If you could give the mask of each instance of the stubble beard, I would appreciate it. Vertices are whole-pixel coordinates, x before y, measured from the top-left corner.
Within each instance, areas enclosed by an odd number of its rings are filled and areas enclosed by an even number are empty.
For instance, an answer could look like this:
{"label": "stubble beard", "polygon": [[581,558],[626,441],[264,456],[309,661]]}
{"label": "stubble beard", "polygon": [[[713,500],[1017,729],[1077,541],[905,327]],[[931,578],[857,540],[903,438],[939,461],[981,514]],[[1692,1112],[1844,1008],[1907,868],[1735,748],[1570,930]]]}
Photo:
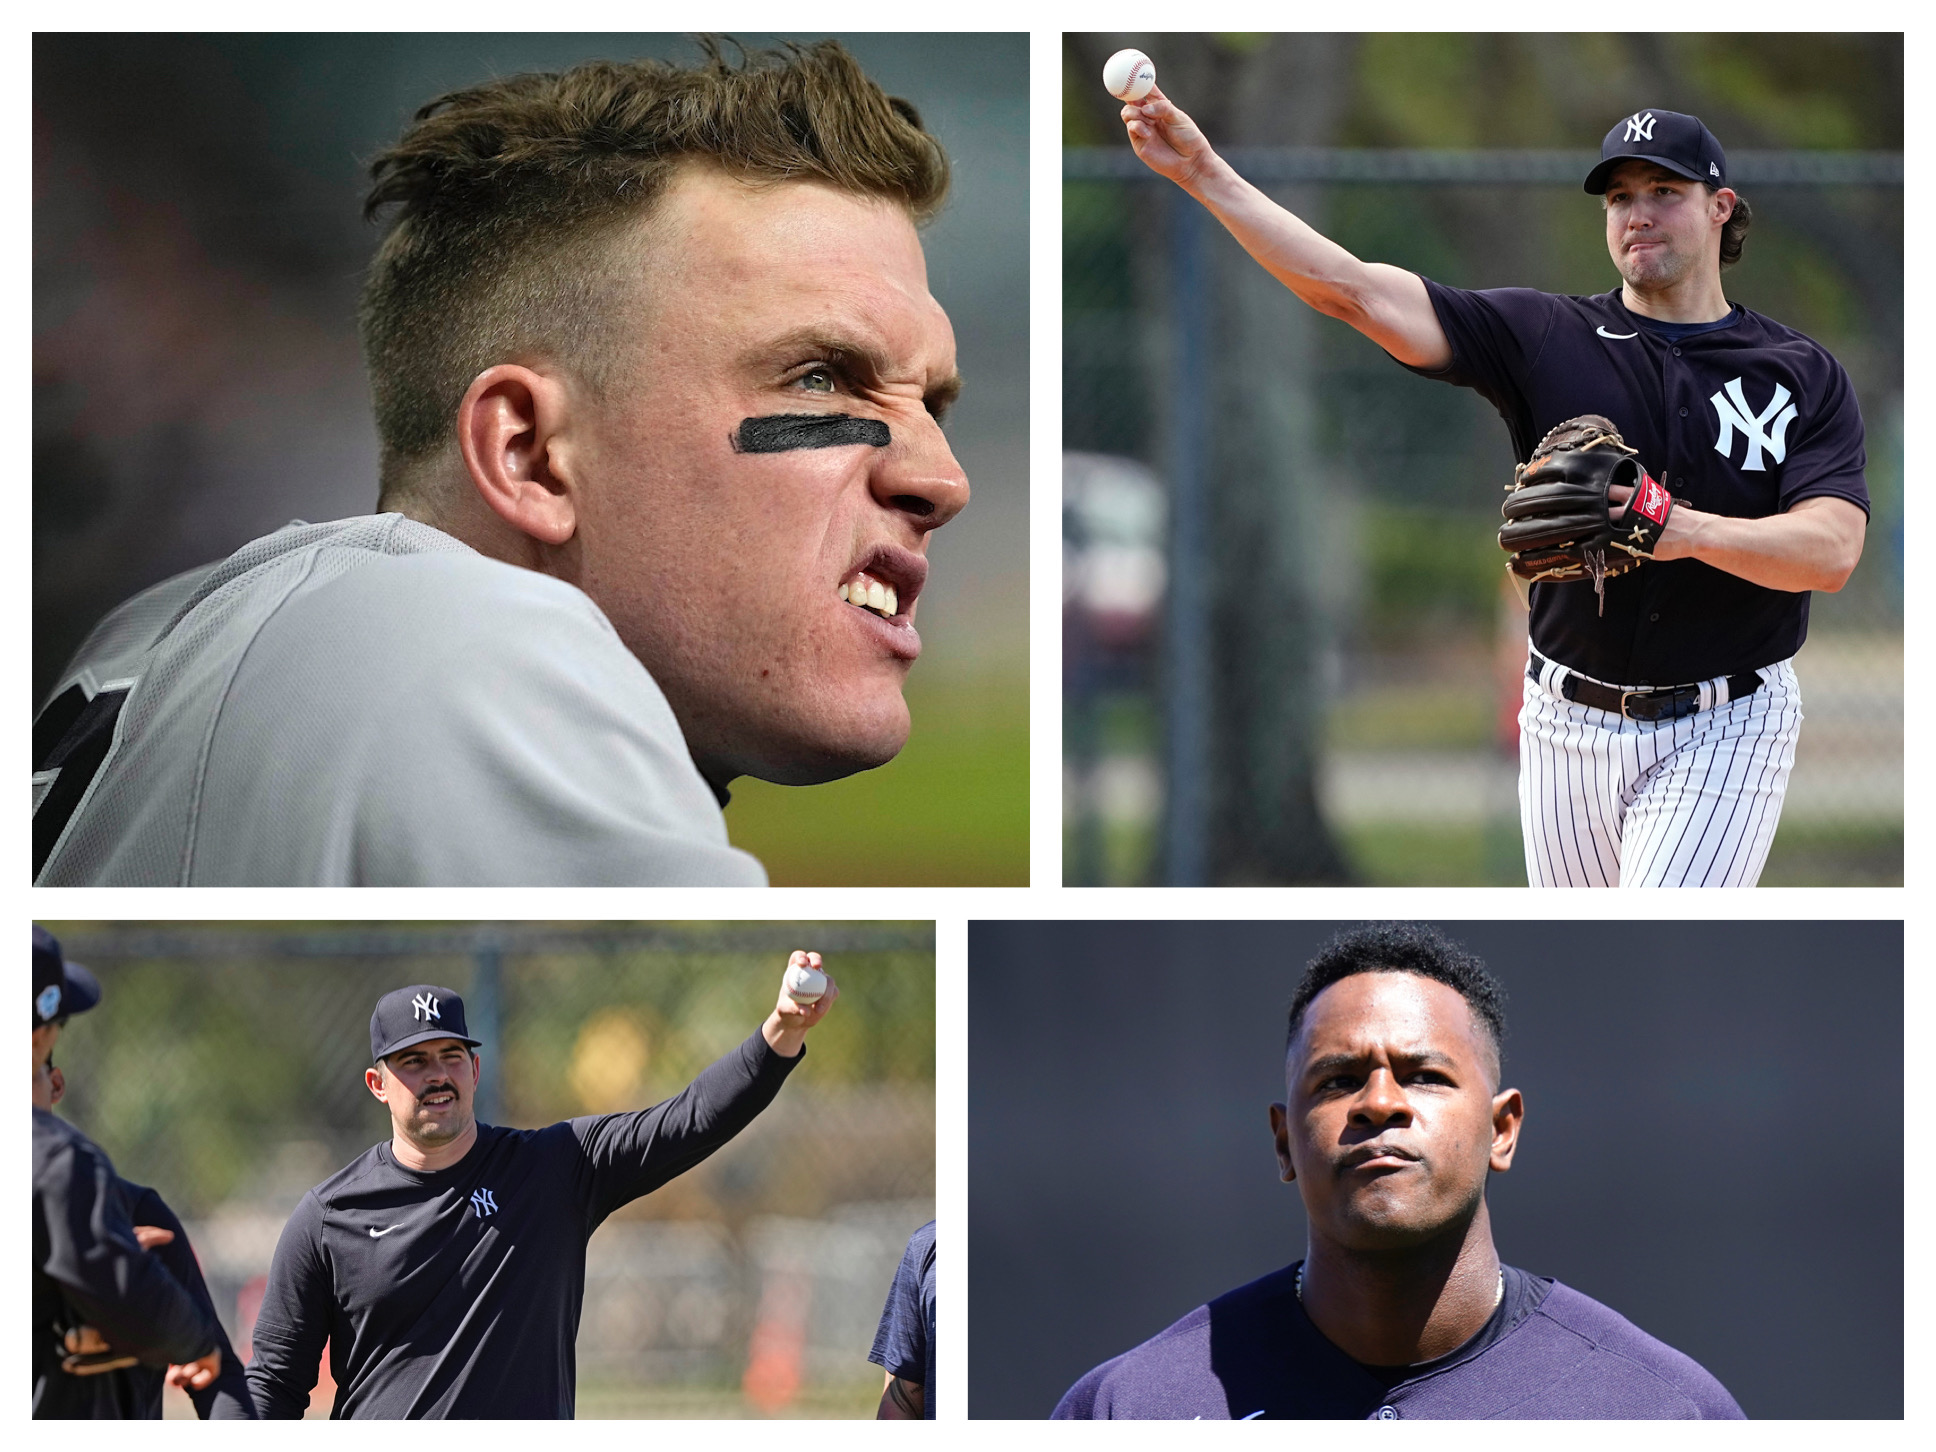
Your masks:
{"label": "stubble beard", "polygon": [[454,1113],[442,1120],[430,1118],[420,1107],[409,1130],[410,1139],[428,1145],[440,1145],[449,1143],[462,1136],[473,1125],[474,1117],[469,1106],[460,1096],[453,1105]]}
{"label": "stubble beard", "polygon": [[1670,287],[1682,280],[1689,270],[1689,261],[1672,242],[1663,240],[1659,246],[1637,256],[1623,249],[1618,269],[1626,282],[1638,291],[1657,291]]}

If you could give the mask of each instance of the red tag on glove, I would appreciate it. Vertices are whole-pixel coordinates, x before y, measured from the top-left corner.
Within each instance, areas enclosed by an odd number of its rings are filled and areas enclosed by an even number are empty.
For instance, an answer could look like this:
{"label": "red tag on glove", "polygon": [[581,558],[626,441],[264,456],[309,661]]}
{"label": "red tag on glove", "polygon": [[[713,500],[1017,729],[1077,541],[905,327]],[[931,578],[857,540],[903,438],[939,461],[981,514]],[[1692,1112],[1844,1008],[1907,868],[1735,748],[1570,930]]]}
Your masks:
{"label": "red tag on glove", "polygon": [[1668,491],[1643,470],[1638,488],[1629,504],[1634,510],[1658,525],[1663,525],[1671,507],[1672,501]]}

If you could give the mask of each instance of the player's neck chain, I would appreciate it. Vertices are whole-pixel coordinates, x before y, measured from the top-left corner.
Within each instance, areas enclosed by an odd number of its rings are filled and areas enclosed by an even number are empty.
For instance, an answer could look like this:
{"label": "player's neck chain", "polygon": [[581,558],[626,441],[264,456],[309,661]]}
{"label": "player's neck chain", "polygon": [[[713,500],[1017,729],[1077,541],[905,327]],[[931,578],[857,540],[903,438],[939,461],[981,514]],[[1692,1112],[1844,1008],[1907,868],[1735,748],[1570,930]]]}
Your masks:
{"label": "player's neck chain", "polygon": [[[1304,1263],[1300,1262],[1295,1279],[1295,1294],[1301,1305],[1304,1298],[1303,1292],[1304,1286]],[[1499,1272],[1492,1304],[1493,1310],[1497,1308],[1503,1298],[1503,1268]]]}

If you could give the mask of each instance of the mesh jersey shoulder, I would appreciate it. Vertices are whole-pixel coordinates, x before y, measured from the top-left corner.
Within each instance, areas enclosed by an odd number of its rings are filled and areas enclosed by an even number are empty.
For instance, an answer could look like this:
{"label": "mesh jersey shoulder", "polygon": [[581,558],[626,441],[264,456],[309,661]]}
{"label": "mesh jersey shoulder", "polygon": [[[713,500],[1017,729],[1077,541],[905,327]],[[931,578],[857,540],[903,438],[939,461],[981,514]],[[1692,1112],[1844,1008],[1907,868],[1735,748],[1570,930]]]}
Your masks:
{"label": "mesh jersey shoulder", "polygon": [[1556,1281],[1533,1318],[1560,1327],[1590,1344],[1599,1357],[1623,1363],[1635,1378],[1657,1382],[1662,1396],[1684,1402],[1685,1409],[1677,1412],[1663,1408],[1645,1414],[1656,1416],[1690,1416],[1705,1419],[1740,1419],[1744,1413],[1718,1380],[1690,1357],[1647,1334],[1611,1308]]}

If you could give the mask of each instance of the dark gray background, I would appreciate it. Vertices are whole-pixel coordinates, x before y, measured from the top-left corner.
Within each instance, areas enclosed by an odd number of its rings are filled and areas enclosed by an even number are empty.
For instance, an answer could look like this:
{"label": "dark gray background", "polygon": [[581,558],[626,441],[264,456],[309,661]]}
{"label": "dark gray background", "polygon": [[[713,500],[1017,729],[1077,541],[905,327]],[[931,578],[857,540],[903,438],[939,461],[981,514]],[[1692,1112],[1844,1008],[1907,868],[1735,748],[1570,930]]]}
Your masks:
{"label": "dark gray background", "polygon": [[[95,620],[137,589],[225,554],[297,517],[317,521],[369,512],[376,503],[376,441],[354,326],[355,297],[380,230],[360,218],[368,157],[395,140],[415,109],[445,92],[497,75],[656,54],[691,64],[700,52],[678,35],[162,35],[42,34],[34,38],[34,692],[37,700]],[[1020,662],[1027,646],[1027,35],[863,34],[840,37],[878,84],[914,103],[954,163],[950,202],[924,234],[932,292],[951,315],[966,387],[947,431],[973,486],[973,505],[933,543],[936,570],[921,624],[931,652],[924,676]],[[745,33],[747,45],[773,45],[778,38]]]}
{"label": "dark gray background", "polygon": [[[1527,1118],[1514,1168],[1488,1192],[1501,1258],[1594,1296],[1710,1369],[1753,1417],[1900,1418],[1903,1407],[1903,967],[1901,923],[1444,923],[1447,932],[1482,956],[1509,992],[1505,1079],[1526,1094]],[[1303,966],[1337,923],[975,923],[970,925],[970,1415],[1042,1418],[1082,1372],[1144,1340],[1207,1299],[1298,1258],[1306,1229],[1294,1187],[1278,1182],[1266,1106],[1283,1095],[1284,1010]]]}

